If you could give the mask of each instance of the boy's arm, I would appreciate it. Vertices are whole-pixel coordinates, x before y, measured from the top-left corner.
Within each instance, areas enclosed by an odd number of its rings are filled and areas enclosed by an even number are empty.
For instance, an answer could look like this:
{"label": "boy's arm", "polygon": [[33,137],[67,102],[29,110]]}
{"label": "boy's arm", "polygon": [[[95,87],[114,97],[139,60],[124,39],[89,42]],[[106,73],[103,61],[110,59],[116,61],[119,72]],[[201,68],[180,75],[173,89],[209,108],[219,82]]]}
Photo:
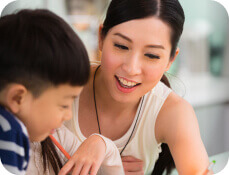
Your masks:
{"label": "boy's arm", "polygon": [[81,144],[77,150],[72,156],[70,160],[65,164],[59,173],[59,175],[64,175],[68,173],[69,172],[73,172],[73,174],[76,174],[80,172],[82,173],[88,174],[89,170],[91,175],[96,174],[102,163],[102,168],[100,169],[99,174],[124,174],[124,173],[120,156],[117,148],[114,143],[110,140],[98,134],[94,134],[89,137]]}
{"label": "boy's arm", "polygon": [[[80,142],[77,138],[66,126],[62,125],[60,128],[56,129],[56,131],[53,135],[60,144],[66,151],[71,157],[76,151],[79,147],[80,146]],[[56,148],[58,154],[61,159],[62,163],[65,164],[68,160],[62,152],[57,148],[57,150]]]}

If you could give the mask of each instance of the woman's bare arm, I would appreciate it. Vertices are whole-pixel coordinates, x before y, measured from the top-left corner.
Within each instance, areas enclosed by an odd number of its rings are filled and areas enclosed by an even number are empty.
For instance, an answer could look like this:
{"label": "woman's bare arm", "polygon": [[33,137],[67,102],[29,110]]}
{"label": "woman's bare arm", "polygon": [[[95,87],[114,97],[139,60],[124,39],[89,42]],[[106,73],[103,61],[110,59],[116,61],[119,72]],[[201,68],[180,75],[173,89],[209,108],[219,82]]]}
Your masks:
{"label": "woman's bare arm", "polygon": [[171,93],[162,108],[159,114],[158,118],[156,122],[156,136],[157,140],[168,144],[176,166],[178,173],[182,175],[189,175],[204,174],[208,166],[209,162],[207,153],[201,139],[199,129],[198,122],[194,111],[191,105],[187,102],[173,93]]}

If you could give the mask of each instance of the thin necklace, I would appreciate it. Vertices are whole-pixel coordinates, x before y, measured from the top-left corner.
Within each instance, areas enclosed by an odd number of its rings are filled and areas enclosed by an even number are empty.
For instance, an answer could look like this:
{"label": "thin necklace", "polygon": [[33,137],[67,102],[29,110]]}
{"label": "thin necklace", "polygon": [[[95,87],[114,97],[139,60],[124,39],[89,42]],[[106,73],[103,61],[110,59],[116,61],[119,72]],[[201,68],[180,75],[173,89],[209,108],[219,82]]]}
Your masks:
{"label": "thin necklace", "polygon": [[[95,79],[97,71],[101,65],[99,65],[96,69],[94,74],[93,85],[93,89],[94,101],[96,114],[98,127],[99,131],[99,134],[101,134],[100,124],[99,123],[99,119],[98,115],[96,102],[95,91]],[[136,127],[136,125],[138,121],[142,106],[144,100],[144,96],[143,95],[142,100],[140,106],[139,112],[138,113],[137,118],[134,125],[133,129],[129,138],[122,150],[121,149],[120,155],[122,155],[122,154],[129,142],[133,134]]]}

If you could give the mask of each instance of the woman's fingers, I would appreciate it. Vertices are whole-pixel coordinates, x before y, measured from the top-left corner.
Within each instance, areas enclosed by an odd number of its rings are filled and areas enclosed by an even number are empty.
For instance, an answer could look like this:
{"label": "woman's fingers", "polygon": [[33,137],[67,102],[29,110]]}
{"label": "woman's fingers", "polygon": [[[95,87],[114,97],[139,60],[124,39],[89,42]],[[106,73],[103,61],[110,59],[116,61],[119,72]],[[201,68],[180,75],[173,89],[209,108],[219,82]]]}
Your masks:
{"label": "woman's fingers", "polygon": [[88,175],[90,169],[91,173],[91,175],[96,175],[97,172],[105,156],[106,148],[106,144],[103,139],[100,136],[96,135],[92,135],[83,142],[74,154],[67,163],[63,167],[59,173],[59,175],[65,175],[69,172],[71,171],[73,175]]}
{"label": "woman's fingers", "polygon": [[88,174],[92,175],[96,175],[99,169],[100,165],[99,163],[93,162],[89,160],[83,160],[75,159],[74,161],[69,160],[62,168],[58,175],[67,175],[70,171],[72,175],[88,175]]}
{"label": "woman's fingers", "polygon": [[75,163],[74,166],[73,170],[71,174],[74,175],[80,175],[81,172],[84,165],[83,163],[79,162],[77,163]]}
{"label": "woman's fingers", "polygon": [[125,156],[121,157],[121,158],[123,162],[129,162],[133,161],[137,162],[138,161],[142,162],[142,160],[140,159],[138,159],[132,156]]}
{"label": "woman's fingers", "polygon": [[143,168],[144,164],[143,161],[132,156],[124,156],[126,157],[122,157],[122,161],[124,169],[126,175],[136,175],[134,174],[139,175],[144,174]]}
{"label": "woman's fingers", "polygon": [[125,171],[131,172],[135,172],[143,170],[143,162],[138,162],[140,161],[136,162],[123,162],[123,166]]}
{"label": "woman's fingers", "polygon": [[79,164],[75,166],[72,172],[72,175],[88,175],[88,174],[92,175],[96,175],[97,171],[98,173],[99,165],[90,163],[85,163],[81,164],[79,166]]}
{"label": "woman's fingers", "polygon": [[139,171],[141,172],[125,172],[125,175],[144,175],[144,171]]}
{"label": "woman's fingers", "polygon": [[68,161],[61,169],[59,173],[57,174],[60,175],[65,175],[71,171],[74,165],[74,162],[72,161]]}
{"label": "woman's fingers", "polygon": [[[78,173],[78,170],[76,171],[76,173],[73,171],[72,175],[77,175],[80,174],[80,175],[88,175],[90,171],[91,168],[91,164],[86,163],[81,167],[82,168],[81,171]],[[77,174],[78,173],[78,174]],[[91,173],[90,174],[91,174]]]}
{"label": "woman's fingers", "polygon": [[96,175],[98,171],[100,166],[98,165],[100,164],[94,163],[92,167],[91,166],[90,175]]}

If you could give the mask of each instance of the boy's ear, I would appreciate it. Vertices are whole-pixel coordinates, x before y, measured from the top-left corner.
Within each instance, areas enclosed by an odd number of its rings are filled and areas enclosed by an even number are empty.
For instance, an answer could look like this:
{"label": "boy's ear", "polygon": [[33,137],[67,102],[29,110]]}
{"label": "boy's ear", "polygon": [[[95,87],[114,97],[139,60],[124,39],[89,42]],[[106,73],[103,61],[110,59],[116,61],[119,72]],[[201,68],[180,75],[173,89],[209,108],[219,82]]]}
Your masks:
{"label": "boy's ear", "polygon": [[26,88],[22,85],[18,84],[12,84],[14,85],[10,85],[9,89],[7,90],[5,98],[6,98],[6,103],[7,107],[11,110],[12,113],[17,114],[20,110],[20,108],[24,99],[25,99],[28,92]]}
{"label": "boy's ear", "polygon": [[180,49],[177,47],[175,54],[172,58],[170,58],[169,62],[166,68],[166,70],[167,72],[170,68],[173,62],[174,62],[176,58],[179,53]]}
{"label": "boy's ear", "polygon": [[98,39],[99,45],[98,43],[99,47],[99,50],[102,51],[103,43],[103,39],[102,32],[103,24],[100,24],[99,28]]}

